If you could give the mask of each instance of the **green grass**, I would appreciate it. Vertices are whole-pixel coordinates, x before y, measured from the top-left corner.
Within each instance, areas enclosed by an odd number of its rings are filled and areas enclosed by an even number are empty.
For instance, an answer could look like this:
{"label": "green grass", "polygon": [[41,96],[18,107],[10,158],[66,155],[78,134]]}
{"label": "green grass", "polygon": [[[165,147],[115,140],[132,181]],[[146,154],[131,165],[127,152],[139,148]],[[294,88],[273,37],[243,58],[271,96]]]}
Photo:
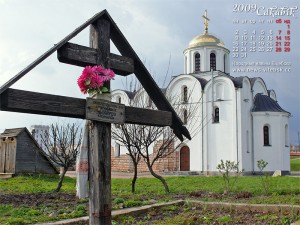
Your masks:
{"label": "green grass", "polygon": [[296,157],[291,157],[291,162],[290,160],[291,166],[291,171],[296,171],[300,172],[300,157],[298,156],[294,156]]}
{"label": "green grass", "polygon": [[[170,193],[177,194],[184,194],[189,193],[196,190],[201,190],[205,191],[223,193],[223,181],[222,177],[218,176],[207,177],[203,176],[179,176],[177,177],[166,177],[166,180],[170,188]],[[300,179],[293,177],[271,177],[271,193],[277,193],[278,195],[291,194],[300,194]],[[248,191],[255,195],[261,195],[263,192],[260,181],[260,177],[256,176],[246,176],[242,177],[239,177],[236,186],[233,191],[236,192]],[[151,178],[138,178],[136,186],[136,194],[141,194],[145,193],[150,194],[164,194],[164,188],[158,180]],[[126,194],[130,194],[130,179],[112,179],[112,188],[113,194],[119,195]]]}
{"label": "green grass", "polygon": [[[57,185],[59,179],[58,175],[31,175],[33,176],[27,175],[29,176],[17,176],[10,179],[4,180],[0,180],[0,193],[12,194],[29,193],[43,193],[50,192],[54,191]],[[71,192],[75,190],[75,179],[67,177],[65,177],[62,188],[62,191],[66,191]]]}
{"label": "green grass", "polygon": [[69,212],[66,212],[66,210],[62,210],[57,212],[57,216],[50,217],[49,214],[53,212],[53,208],[52,210],[51,207],[43,206],[35,208],[22,206],[16,207],[9,205],[0,204],[0,224],[7,225],[31,224],[40,222],[51,221],[55,221],[72,218],[83,216],[85,216],[87,213],[84,206],[79,205],[73,209],[69,209]]}
{"label": "green grass", "polygon": [[[0,193],[8,194],[29,193],[41,193],[52,192],[56,187],[58,180],[58,176],[36,175],[32,176],[18,176],[5,180],[0,180]],[[206,176],[176,176],[172,177],[166,177],[166,180],[169,186],[171,194],[184,194],[199,190],[222,193],[223,191],[223,181],[222,177],[218,176],[204,177]],[[275,193],[279,195],[292,194],[300,194],[300,178],[284,176],[282,177],[271,177],[271,193]],[[164,189],[161,183],[157,179],[151,178],[138,178],[136,185],[136,191],[135,195],[142,194],[154,194],[165,195]],[[263,192],[260,181],[260,177],[256,176],[246,176],[242,177],[239,177],[236,186],[232,192],[237,192],[248,191],[255,195],[261,195]],[[131,179],[112,179],[112,194],[119,196],[131,194]],[[66,177],[63,184],[62,189],[63,192],[75,192],[76,180],[73,178]]]}
{"label": "green grass", "polygon": [[[131,179],[112,179],[113,209],[117,209],[121,205],[124,207],[131,207],[150,204],[151,200],[162,201],[172,201],[176,195],[182,194],[188,197],[189,192],[200,191],[223,193],[223,182],[222,177],[218,176],[207,177],[203,176],[176,176],[172,177],[166,177],[170,190],[170,194],[165,194],[163,186],[157,179],[151,178],[138,178],[136,185],[136,194],[131,194]],[[265,196],[258,176],[246,176],[239,177],[235,189],[232,191],[236,193],[246,191],[252,193],[253,197],[248,200],[237,200],[233,198],[224,198],[219,201],[245,201],[249,203],[289,204],[300,205],[300,178],[294,177],[270,177],[271,183],[270,191],[271,195]],[[72,208],[58,207],[60,210],[50,205],[43,205],[28,207],[21,205],[17,207],[12,205],[0,204],[0,224],[30,224],[39,222],[72,218],[86,215],[85,207],[88,201],[78,203]],[[17,176],[7,180],[0,180],[0,194],[22,194],[43,193],[52,192],[56,187],[58,180],[58,176],[35,175],[33,176]],[[62,188],[62,192],[75,193],[76,179],[66,177]],[[49,217],[49,214],[55,209],[58,216]],[[200,199],[207,201],[216,201],[216,199]]]}

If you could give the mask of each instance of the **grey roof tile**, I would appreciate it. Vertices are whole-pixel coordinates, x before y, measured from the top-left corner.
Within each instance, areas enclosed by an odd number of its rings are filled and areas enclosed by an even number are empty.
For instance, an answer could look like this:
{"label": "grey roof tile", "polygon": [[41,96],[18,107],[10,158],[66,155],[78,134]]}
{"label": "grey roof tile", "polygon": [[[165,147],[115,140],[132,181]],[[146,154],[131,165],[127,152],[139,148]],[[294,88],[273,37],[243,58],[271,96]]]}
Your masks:
{"label": "grey roof tile", "polygon": [[257,93],[254,99],[254,106],[252,110],[254,112],[281,112],[290,113],[281,108],[279,104],[274,100],[268,96],[260,93]]}

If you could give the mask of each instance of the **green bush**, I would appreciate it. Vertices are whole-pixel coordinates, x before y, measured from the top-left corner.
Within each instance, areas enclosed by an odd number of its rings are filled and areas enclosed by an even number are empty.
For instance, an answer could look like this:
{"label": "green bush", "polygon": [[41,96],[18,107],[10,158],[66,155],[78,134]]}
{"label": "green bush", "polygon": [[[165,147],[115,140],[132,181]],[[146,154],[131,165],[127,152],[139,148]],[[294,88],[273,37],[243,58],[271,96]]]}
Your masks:
{"label": "green bush", "polygon": [[240,172],[239,167],[239,162],[235,163],[234,161],[232,162],[228,160],[227,159],[225,163],[223,162],[225,161],[221,160],[221,163],[217,165],[217,168],[222,175],[224,183],[223,188],[224,186],[224,194],[228,194],[233,188],[235,185],[237,181],[237,179],[241,174],[243,171],[242,169]]}
{"label": "green bush", "polygon": [[142,202],[144,201],[134,199],[126,201],[124,206],[126,207],[124,208],[128,208],[140,206],[144,203]]}
{"label": "green bush", "polygon": [[113,203],[117,204],[124,203],[125,200],[122,198],[115,198],[113,201]]}
{"label": "green bush", "polygon": [[257,166],[260,171],[261,174],[263,174],[263,176],[260,176],[260,178],[261,184],[264,190],[264,192],[267,196],[268,195],[270,194],[270,190],[271,182],[268,172],[263,173],[263,171],[268,164],[268,162],[267,162],[262,159],[258,161],[257,162]]}

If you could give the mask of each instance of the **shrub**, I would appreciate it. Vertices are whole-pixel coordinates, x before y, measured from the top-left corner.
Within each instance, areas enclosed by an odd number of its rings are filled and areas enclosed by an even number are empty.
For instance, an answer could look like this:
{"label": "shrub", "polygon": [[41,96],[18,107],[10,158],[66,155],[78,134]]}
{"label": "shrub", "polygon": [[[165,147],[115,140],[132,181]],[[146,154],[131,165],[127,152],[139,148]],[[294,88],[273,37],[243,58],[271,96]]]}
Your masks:
{"label": "shrub", "polygon": [[112,201],[116,204],[124,203],[124,199],[122,198],[116,198]]}
{"label": "shrub", "polygon": [[[222,175],[224,183],[224,194],[228,194],[233,188],[234,187],[239,176],[242,174],[243,170],[240,171],[239,168],[239,162],[235,163],[234,161],[232,162],[228,160],[226,160],[225,164],[224,162],[222,159],[220,164],[218,164],[217,168]],[[232,174],[235,176],[230,176]]]}
{"label": "shrub", "polygon": [[125,207],[128,208],[133,207],[140,206],[144,203],[140,200],[136,200],[132,199],[133,200],[129,200],[125,203]]}
{"label": "shrub", "polygon": [[270,194],[270,185],[271,187],[270,180],[271,182],[268,172],[263,173],[264,168],[268,165],[268,162],[267,162],[262,159],[258,161],[257,162],[257,166],[260,171],[260,173],[263,175],[261,176],[260,177],[261,184],[263,188],[265,194],[268,195]]}

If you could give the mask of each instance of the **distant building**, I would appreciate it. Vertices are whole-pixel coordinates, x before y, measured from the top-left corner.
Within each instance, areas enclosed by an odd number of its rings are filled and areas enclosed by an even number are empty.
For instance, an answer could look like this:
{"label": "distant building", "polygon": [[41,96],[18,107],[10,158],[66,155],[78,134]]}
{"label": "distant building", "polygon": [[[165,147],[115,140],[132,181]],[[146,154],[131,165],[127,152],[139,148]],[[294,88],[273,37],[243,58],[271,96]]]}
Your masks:
{"label": "distant building", "polygon": [[46,140],[49,138],[49,126],[47,125],[33,125],[30,127],[30,131],[33,137],[42,149],[43,151],[47,152],[47,150],[43,142],[43,139]]}
{"label": "distant building", "polygon": [[291,152],[300,152],[300,146],[291,145],[290,148]]}
{"label": "distant building", "polygon": [[290,156],[300,156],[300,146],[291,145],[290,148]]}
{"label": "distant building", "polygon": [[48,159],[45,154],[27,129],[27,128],[6,129],[0,136],[0,178],[8,178],[14,175],[27,173],[57,174],[58,172],[54,166]]}

